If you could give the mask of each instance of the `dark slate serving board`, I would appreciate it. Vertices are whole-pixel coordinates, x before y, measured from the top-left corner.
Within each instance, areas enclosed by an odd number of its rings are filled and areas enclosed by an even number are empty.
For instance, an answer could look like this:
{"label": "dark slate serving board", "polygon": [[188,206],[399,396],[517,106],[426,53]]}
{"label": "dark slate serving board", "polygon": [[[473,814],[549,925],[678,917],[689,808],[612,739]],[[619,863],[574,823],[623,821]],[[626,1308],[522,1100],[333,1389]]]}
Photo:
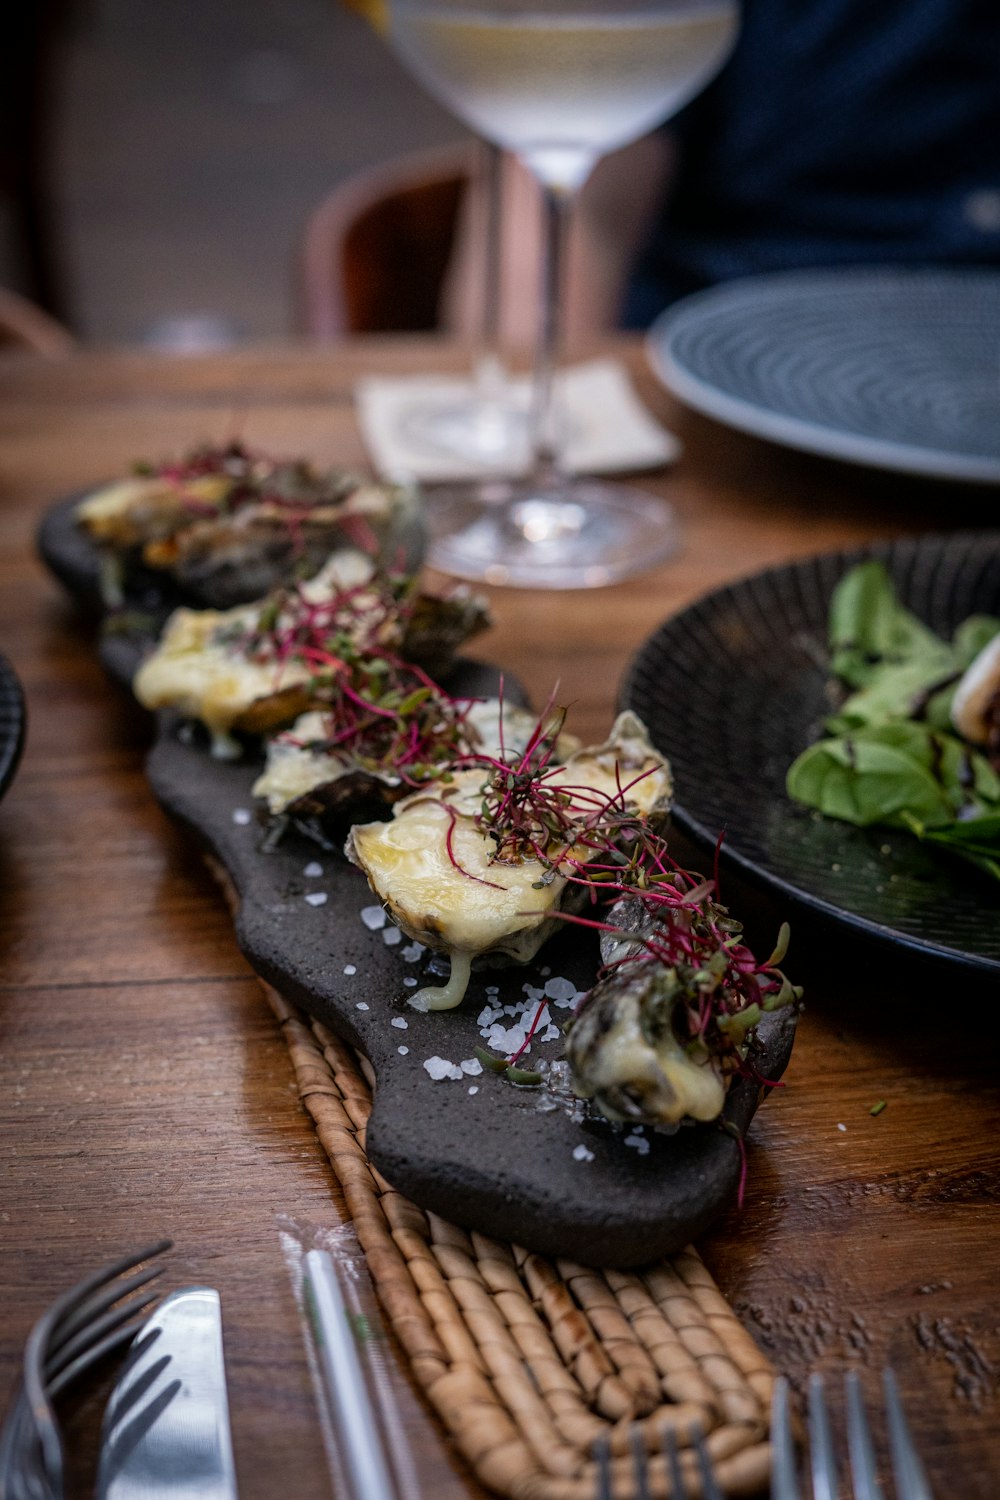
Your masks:
{"label": "dark slate serving board", "polygon": [[[580,990],[592,985],[599,961],[596,938],[575,928],[546,945],[532,965],[475,972],[464,1005],[447,1013],[420,1013],[409,1008],[407,979],[434,983],[433,954],[407,959],[408,939],[391,946],[361,920],[361,911],[377,905],[363,876],[336,852],[327,852],[293,829],[272,852],[265,852],[251,792],[260,761],[221,762],[208,755],[204,738],[163,714],[147,768],[154,792],[168,813],[190,830],[227,871],[238,898],[236,929],[241,949],[259,974],[369,1057],[378,1080],[366,1144],[373,1162],[394,1187],[425,1207],[467,1227],[549,1254],[598,1265],[637,1265],[668,1253],[698,1237],[732,1200],[740,1174],[740,1148],[733,1136],[714,1126],[686,1127],[671,1136],[644,1131],[648,1149],[625,1142],[632,1132],[599,1119],[580,1121],[564,1106],[544,1110],[541,1090],[517,1087],[487,1071],[458,1080],[434,1080],[422,1065],[433,1056],[459,1064],[483,1045],[477,1017],[489,1001],[487,986],[499,986],[498,1004],[523,1001],[523,986],[563,977]],[[65,503],[49,514],[41,538],[42,555],[75,594],[93,599],[96,568],[82,552]],[[796,1017],[784,1011],[762,1023],[762,1076],[779,1079],[790,1056]],[[743,1134],[760,1102],[757,1088],[742,1080],[730,1090],[724,1117]],[[126,637],[104,643],[105,661],[115,675],[127,681],[142,643]],[[453,692],[486,693],[495,688],[496,673],[465,662],[449,686]],[[562,1042],[534,1045],[531,1058],[558,1058]],[[571,1011],[551,1005],[552,1018],[565,1021]],[[304,873],[318,864],[322,875]]]}

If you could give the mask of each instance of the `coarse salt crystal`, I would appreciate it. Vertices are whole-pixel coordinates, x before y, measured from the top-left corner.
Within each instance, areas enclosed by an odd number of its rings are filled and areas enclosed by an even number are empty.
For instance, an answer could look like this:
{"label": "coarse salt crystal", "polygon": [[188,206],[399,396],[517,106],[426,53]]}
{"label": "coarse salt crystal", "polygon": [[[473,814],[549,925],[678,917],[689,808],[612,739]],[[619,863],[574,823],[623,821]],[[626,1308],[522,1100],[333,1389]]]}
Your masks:
{"label": "coarse salt crystal", "polygon": [[316,861],[312,861],[306,865],[303,871],[304,876],[308,878],[317,878],[322,876],[324,872],[323,866]]}
{"label": "coarse salt crystal", "polygon": [[248,809],[240,807],[233,810],[232,819],[233,823],[239,826],[246,826],[250,824],[252,820],[252,812]]}
{"label": "coarse salt crystal", "polygon": [[453,1065],[447,1075],[450,1081],[461,1081],[464,1076],[461,1067],[457,1065]]}
{"label": "coarse salt crystal", "polygon": [[405,987],[416,987],[418,982],[417,979],[411,976],[405,976],[402,982]]}
{"label": "coarse salt crystal", "polygon": [[408,1023],[402,1016],[397,1016],[392,1018],[390,1023],[394,1028],[401,1029],[408,1029]]}
{"label": "coarse salt crystal", "polygon": [[528,1001],[536,1002],[542,999],[546,991],[542,988],[534,986],[529,983],[525,983],[522,987],[522,991],[526,996]]}
{"label": "coarse salt crystal", "polygon": [[581,1143],[575,1147],[572,1154],[574,1159],[581,1162],[588,1162],[594,1160],[594,1153],[585,1145]]}
{"label": "coarse salt crystal", "polygon": [[547,965],[542,967],[539,971],[542,977],[546,977],[551,974],[551,967]]}
{"label": "coarse salt crystal", "polygon": [[558,1025],[554,1023],[550,1023],[544,1032],[538,1039],[540,1042],[547,1043],[555,1041],[559,1039],[561,1035],[561,1031]]}
{"label": "coarse salt crystal", "polygon": [[479,1059],[474,1058],[462,1060],[460,1064],[461,1071],[465,1074],[471,1076],[477,1076],[482,1074],[483,1070],[483,1066]]}
{"label": "coarse salt crystal", "polygon": [[367,1003],[363,1002],[356,1002],[356,1008],[360,1011],[368,1011],[370,1007]]}
{"label": "coarse salt crystal", "polygon": [[470,1096],[478,1094],[478,1086],[474,1085],[469,1087],[468,1091],[467,1091]]}
{"label": "coarse salt crystal", "polygon": [[493,1012],[491,1006],[485,1006],[477,1018],[477,1025],[481,1028],[491,1023],[493,1019]]}
{"label": "coarse salt crystal", "polygon": [[387,920],[386,913],[381,905],[373,905],[361,909],[360,918],[362,922],[369,930],[374,931],[384,928]]}
{"label": "coarse salt crystal", "polygon": [[847,1131],[847,1126],[843,1123],[838,1123],[837,1127],[838,1131],[845,1132]]}
{"label": "coarse salt crystal", "polygon": [[424,995],[419,991],[409,999],[409,1006],[416,1011],[423,1013],[428,1011],[429,1007],[428,1002]]}
{"label": "coarse salt crystal", "polygon": [[434,1081],[440,1081],[449,1077],[453,1066],[450,1061],[435,1055],[424,1060],[423,1067]]}
{"label": "coarse salt crystal", "polygon": [[325,892],[311,892],[306,894],[304,898],[306,903],[314,907],[318,907],[327,903],[329,895]]}
{"label": "coarse salt crystal", "polygon": [[641,1155],[645,1155],[649,1153],[650,1149],[650,1141],[643,1136],[636,1134],[630,1134],[624,1138],[624,1144],[636,1150]]}
{"label": "coarse salt crystal", "polygon": [[543,991],[547,997],[558,1002],[563,1002],[574,999],[577,993],[575,985],[565,977],[557,976],[547,980]]}
{"label": "coarse salt crystal", "polygon": [[414,941],[401,950],[401,957],[407,962],[414,962],[418,960],[425,950],[424,945]]}
{"label": "coarse salt crystal", "polygon": [[398,1054],[402,1056],[408,1055],[409,1051],[408,1047],[404,1045],[400,1045],[397,1049]]}
{"label": "coarse salt crystal", "polygon": [[343,973],[348,976],[352,976],[357,973],[357,969],[355,965],[351,964],[344,965]]}
{"label": "coarse salt crystal", "polygon": [[402,935],[399,929],[394,926],[386,926],[382,932],[383,943],[387,946],[394,946],[400,943]]}
{"label": "coarse salt crystal", "polygon": [[491,1049],[501,1053],[512,1054],[521,1050],[526,1040],[524,1028],[520,1026],[515,1026],[507,1029],[496,1023],[489,1029],[488,1044]]}

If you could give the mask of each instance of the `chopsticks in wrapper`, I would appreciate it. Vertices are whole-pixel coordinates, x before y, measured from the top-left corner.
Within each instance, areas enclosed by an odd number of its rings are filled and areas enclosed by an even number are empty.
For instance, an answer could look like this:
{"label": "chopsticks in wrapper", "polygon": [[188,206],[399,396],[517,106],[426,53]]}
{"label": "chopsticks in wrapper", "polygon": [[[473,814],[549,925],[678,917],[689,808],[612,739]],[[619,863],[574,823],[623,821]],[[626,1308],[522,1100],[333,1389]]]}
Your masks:
{"label": "chopsticks in wrapper", "polygon": [[280,1217],[281,1240],[300,1315],[335,1495],[350,1500],[419,1500],[420,1491],[408,1437],[386,1355],[384,1336],[373,1288],[352,1228],[324,1229]]}

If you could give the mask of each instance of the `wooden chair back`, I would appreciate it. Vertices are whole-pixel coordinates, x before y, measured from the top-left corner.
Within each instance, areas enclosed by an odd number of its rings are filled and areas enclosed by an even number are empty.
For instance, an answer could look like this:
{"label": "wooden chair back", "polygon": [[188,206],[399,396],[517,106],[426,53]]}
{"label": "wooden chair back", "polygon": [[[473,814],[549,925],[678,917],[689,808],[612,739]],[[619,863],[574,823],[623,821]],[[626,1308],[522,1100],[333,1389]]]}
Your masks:
{"label": "wooden chair back", "polygon": [[441,325],[440,301],[474,161],[471,148],[461,145],[405,155],[383,166],[357,173],[329,192],[308,220],[303,242],[298,293],[300,331],[317,340],[331,340],[354,333],[431,331]]}

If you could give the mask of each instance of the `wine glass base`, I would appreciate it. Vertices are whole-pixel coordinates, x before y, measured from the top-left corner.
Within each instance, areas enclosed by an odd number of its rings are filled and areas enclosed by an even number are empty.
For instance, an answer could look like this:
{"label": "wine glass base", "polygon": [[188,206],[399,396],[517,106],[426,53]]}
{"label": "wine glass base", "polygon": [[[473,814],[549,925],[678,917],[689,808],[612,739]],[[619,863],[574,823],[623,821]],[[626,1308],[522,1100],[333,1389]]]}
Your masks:
{"label": "wine glass base", "polygon": [[653,567],[677,550],[678,534],[673,510],[665,500],[638,489],[592,480],[567,480],[554,489],[527,482],[505,482],[441,487],[427,497],[430,536],[429,565],[458,577],[500,586],[551,589],[571,589],[607,586]]}
{"label": "wine glass base", "polygon": [[432,457],[440,456],[507,474],[523,469],[530,459],[530,419],[525,403],[517,403],[512,395],[489,398],[471,394],[467,397],[429,398],[416,401],[400,416],[400,434],[407,443]]}

